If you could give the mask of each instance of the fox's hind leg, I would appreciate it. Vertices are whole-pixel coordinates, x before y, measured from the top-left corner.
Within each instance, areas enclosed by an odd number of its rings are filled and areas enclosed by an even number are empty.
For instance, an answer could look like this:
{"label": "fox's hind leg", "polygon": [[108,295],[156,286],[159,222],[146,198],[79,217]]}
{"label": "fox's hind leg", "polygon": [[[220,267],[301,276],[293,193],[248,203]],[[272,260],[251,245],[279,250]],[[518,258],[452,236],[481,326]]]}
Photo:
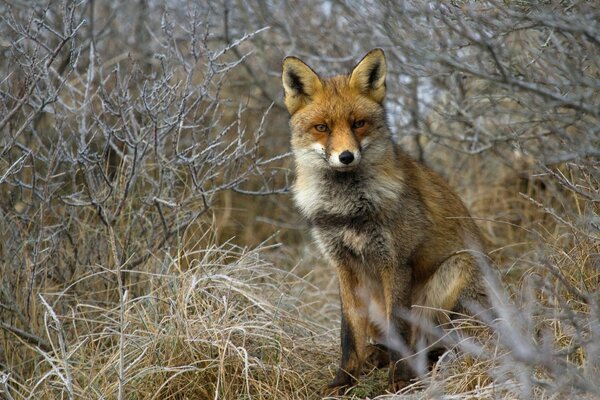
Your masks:
{"label": "fox's hind leg", "polygon": [[468,290],[463,290],[453,310],[457,314],[471,316],[477,318],[483,315],[489,318],[495,315],[494,311],[487,293],[483,276],[478,276],[477,278],[473,279],[468,286]]}
{"label": "fox's hind leg", "polygon": [[[468,299],[485,298],[485,292],[482,288],[481,278],[475,258],[467,252],[454,255],[443,262],[436,271],[415,294],[410,318],[412,323],[411,336],[411,344],[413,348],[427,346],[431,346],[439,337],[434,331],[441,325],[448,324],[452,319],[452,312],[465,312],[464,304]],[[428,352],[436,352],[439,347],[434,345]]]}

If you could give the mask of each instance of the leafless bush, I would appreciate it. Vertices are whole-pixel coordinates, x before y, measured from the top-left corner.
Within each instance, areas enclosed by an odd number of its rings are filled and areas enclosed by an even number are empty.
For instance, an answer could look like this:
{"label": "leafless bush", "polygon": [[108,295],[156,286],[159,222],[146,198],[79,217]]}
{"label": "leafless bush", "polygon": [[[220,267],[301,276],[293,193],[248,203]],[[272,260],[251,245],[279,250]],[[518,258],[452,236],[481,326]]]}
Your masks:
{"label": "leafless bush", "polygon": [[[144,285],[134,285],[129,273],[154,257],[161,258],[174,247],[182,250],[185,229],[210,211],[217,193],[226,190],[258,192],[276,190],[265,173],[270,162],[281,157],[274,153],[269,160],[260,155],[258,149],[268,111],[251,121],[246,118],[244,99],[231,99],[232,91],[226,85],[251,51],[243,45],[265,30],[261,29],[229,38],[227,43],[213,38],[210,9],[192,5],[183,10],[147,4],[125,5],[85,2],[65,2],[60,5],[37,3],[6,3],[2,5],[2,75],[0,105],[0,171],[2,247],[1,297],[2,325],[7,332],[48,352],[53,345],[43,335],[42,311],[36,304],[40,291],[72,289],[75,301],[87,297],[96,298],[100,286],[108,293],[101,301],[110,301],[112,290],[122,299],[127,287],[134,296],[144,292]],[[3,346],[0,356],[3,363],[12,363],[11,346]],[[70,302],[51,305],[42,301],[45,307],[62,314]],[[258,186],[245,187],[249,178],[263,174]],[[107,268],[117,274],[114,280],[103,275]]]}

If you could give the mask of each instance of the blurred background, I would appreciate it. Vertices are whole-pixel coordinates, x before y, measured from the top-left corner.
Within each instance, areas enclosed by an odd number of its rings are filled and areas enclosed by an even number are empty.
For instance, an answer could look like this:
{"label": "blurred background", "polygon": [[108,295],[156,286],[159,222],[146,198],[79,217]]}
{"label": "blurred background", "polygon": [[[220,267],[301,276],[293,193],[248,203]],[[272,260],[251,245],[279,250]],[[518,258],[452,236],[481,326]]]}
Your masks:
{"label": "blurred background", "polygon": [[[9,399],[34,398],[315,398],[335,371],[338,359],[339,305],[335,272],[322,260],[292,202],[293,161],[289,153],[288,114],[283,104],[280,71],[283,57],[294,54],[324,76],[346,73],[372,48],[383,47],[388,63],[386,107],[393,136],[411,155],[440,173],[462,198],[483,231],[499,282],[492,288],[501,317],[498,321],[464,321],[479,333],[477,341],[457,344],[430,373],[405,390],[418,398],[592,398],[599,396],[600,324],[600,118],[600,6],[594,1],[296,1],[258,0],[236,1],[2,1],[0,8],[0,394]],[[385,393],[385,372],[369,371],[359,386],[348,393],[349,399],[371,397]]]}

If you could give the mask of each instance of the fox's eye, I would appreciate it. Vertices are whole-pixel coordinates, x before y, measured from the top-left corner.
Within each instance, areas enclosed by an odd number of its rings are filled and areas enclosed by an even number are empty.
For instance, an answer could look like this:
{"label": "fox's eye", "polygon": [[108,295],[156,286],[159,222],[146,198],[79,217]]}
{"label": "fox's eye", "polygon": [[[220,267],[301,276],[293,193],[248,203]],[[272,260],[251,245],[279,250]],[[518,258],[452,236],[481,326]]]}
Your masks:
{"label": "fox's eye", "polygon": [[327,132],[328,130],[328,129],[327,125],[323,124],[317,124],[316,126],[315,124],[315,129],[319,132]]}
{"label": "fox's eye", "polygon": [[365,125],[365,121],[363,120],[358,120],[353,122],[353,128],[358,129],[356,128],[361,128]]}

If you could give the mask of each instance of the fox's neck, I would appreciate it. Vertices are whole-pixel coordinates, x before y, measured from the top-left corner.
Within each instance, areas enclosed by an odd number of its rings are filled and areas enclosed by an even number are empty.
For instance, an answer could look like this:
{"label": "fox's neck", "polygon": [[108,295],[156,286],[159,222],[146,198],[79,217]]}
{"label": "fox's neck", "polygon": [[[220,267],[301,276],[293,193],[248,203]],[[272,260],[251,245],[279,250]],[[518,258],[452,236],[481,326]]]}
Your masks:
{"label": "fox's neck", "polygon": [[349,172],[338,172],[331,169],[303,165],[297,167],[297,179],[294,185],[294,197],[297,204],[305,216],[311,219],[318,214],[326,214],[342,216],[347,215],[355,215],[359,213],[380,211],[394,206],[404,190],[404,179],[402,170],[399,166],[395,154],[391,154],[384,162],[371,162],[363,160],[357,169]]}

